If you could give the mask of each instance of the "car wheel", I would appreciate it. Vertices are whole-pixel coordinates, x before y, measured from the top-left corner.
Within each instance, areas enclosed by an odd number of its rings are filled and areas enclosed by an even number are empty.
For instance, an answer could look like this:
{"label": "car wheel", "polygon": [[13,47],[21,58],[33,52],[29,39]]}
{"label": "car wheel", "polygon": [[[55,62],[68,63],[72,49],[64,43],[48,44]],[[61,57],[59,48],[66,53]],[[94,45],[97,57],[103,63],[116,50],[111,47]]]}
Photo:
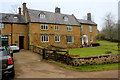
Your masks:
{"label": "car wheel", "polygon": [[11,78],[14,78],[15,76],[15,70],[13,69],[11,74],[10,75]]}

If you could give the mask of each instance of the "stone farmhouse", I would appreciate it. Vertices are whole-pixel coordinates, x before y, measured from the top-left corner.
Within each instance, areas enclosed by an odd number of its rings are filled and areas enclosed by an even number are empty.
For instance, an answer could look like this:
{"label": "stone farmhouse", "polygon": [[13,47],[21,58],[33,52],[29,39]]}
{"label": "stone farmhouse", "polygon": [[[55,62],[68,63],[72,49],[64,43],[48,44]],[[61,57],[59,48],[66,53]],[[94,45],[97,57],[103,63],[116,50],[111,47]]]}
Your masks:
{"label": "stone farmhouse", "polygon": [[9,44],[17,44],[22,49],[29,49],[31,45],[36,45],[47,46],[51,45],[64,48],[78,48],[85,45],[85,44],[89,45],[92,43],[97,43],[96,37],[97,33],[97,25],[95,22],[91,21],[91,13],[88,13],[87,16],[87,20],[84,20],[76,18],[72,13],[72,15],[66,14],[62,14],[60,8],[56,7],[54,12],[45,11],[41,10],[36,10],[27,8],[26,3],[23,3],[23,9],[19,8],[19,12],[18,14],[0,13],[0,25],[2,36],[2,44],[5,46]]}

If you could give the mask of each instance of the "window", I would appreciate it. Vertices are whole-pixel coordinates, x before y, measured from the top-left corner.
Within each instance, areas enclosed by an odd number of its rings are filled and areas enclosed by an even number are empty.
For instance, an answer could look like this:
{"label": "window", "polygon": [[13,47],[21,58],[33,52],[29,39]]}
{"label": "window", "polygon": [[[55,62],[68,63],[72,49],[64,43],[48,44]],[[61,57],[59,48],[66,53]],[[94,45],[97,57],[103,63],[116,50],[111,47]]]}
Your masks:
{"label": "window", "polygon": [[92,26],[89,26],[90,32],[92,32]]}
{"label": "window", "polygon": [[73,42],[73,37],[71,36],[67,36],[67,42],[69,43]]}
{"label": "window", "polygon": [[55,25],[55,30],[59,30],[59,26],[57,25]]}
{"label": "window", "polygon": [[0,29],[3,29],[4,28],[4,24],[2,23],[0,23]]}
{"label": "window", "polygon": [[93,36],[91,34],[90,36],[90,42],[94,41],[93,40]]}
{"label": "window", "polygon": [[68,21],[68,17],[66,16],[63,17],[64,21]]}
{"label": "window", "polygon": [[17,16],[16,16],[14,16],[14,20],[16,20],[17,22],[18,18]]}
{"label": "window", "polygon": [[45,18],[45,14],[44,13],[40,13],[40,15],[39,15],[41,19],[44,19]]}
{"label": "window", "polygon": [[49,42],[49,36],[44,35],[43,37],[42,35],[42,42]]}
{"label": "window", "polygon": [[55,42],[60,42],[60,36],[55,36]]}
{"label": "window", "polygon": [[81,26],[80,29],[81,33],[83,30],[83,26]]}
{"label": "window", "polygon": [[67,31],[72,31],[72,27],[70,26],[68,26],[67,29]]}
{"label": "window", "polygon": [[41,25],[41,30],[48,30],[48,25]]}

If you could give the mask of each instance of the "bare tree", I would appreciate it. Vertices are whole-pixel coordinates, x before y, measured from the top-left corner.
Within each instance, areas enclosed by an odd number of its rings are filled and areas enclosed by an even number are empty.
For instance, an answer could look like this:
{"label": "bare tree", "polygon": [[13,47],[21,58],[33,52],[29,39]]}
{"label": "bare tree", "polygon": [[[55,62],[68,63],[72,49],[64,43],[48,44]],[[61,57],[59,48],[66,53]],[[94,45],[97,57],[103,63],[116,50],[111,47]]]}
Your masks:
{"label": "bare tree", "polygon": [[115,28],[116,25],[114,24],[116,24],[114,18],[114,16],[110,13],[108,13],[105,17],[104,22],[104,26],[105,26],[102,31],[104,32],[107,39],[113,40],[114,39],[115,31],[116,31]]}

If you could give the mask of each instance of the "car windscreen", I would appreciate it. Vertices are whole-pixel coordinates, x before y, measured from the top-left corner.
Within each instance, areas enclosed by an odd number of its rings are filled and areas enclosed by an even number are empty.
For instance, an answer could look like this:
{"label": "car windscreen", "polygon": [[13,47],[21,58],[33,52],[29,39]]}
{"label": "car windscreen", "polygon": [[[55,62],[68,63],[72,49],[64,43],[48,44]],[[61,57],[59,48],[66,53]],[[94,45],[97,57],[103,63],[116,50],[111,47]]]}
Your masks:
{"label": "car windscreen", "polygon": [[7,50],[6,52],[3,48],[2,51],[0,48],[0,57],[7,56]]}

